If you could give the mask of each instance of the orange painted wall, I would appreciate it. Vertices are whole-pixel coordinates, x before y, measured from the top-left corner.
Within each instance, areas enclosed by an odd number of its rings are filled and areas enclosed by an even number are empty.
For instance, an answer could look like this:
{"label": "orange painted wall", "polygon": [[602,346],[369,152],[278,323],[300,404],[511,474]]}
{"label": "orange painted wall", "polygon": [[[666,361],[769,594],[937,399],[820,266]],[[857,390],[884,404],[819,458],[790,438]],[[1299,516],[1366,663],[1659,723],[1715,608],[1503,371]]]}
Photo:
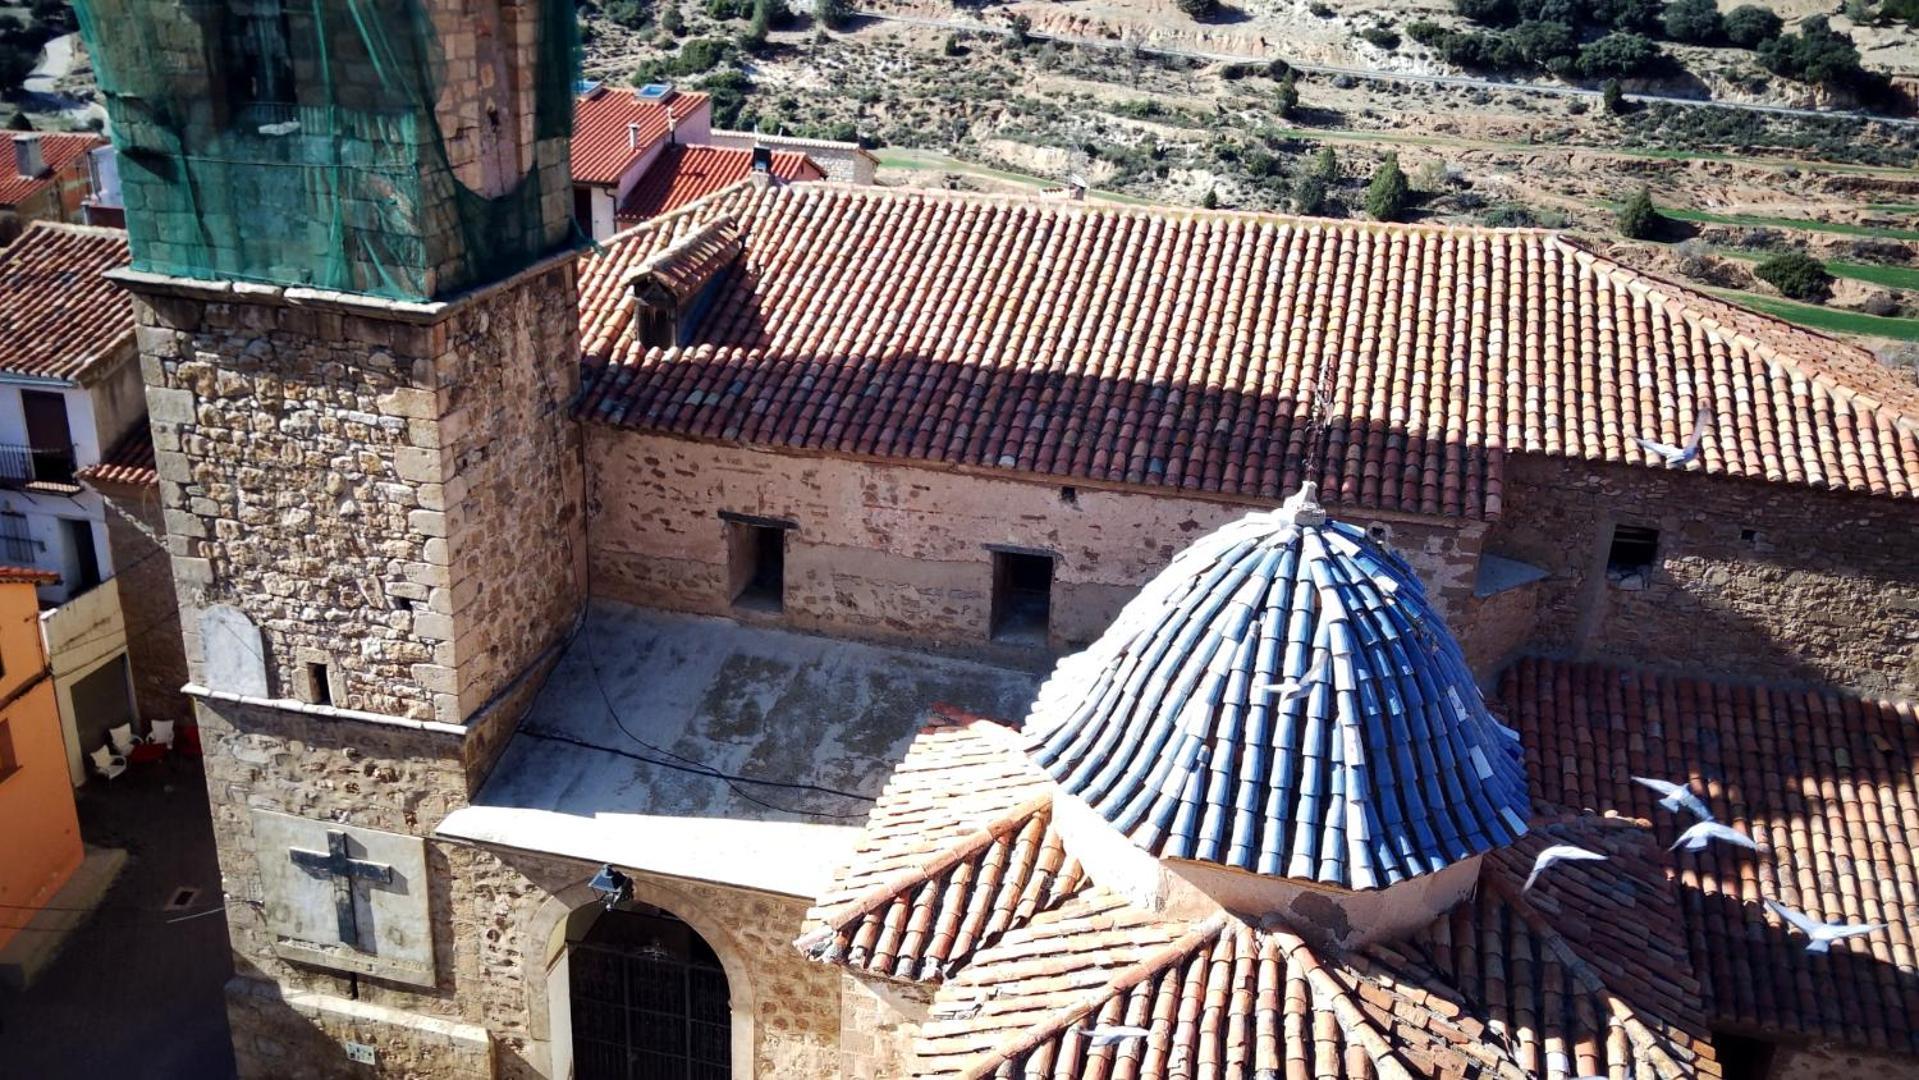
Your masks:
{"label": "orange painted wall", "polygon": [[84,855],[51,678],[45,677],[46,661],[40,637],[35,588],[32,584],[0,581],[0,702],[19,694],[0,709],[0,720],[8,727],[17,769],[0,777],[0,906],[0,947],[4,946],[32,916],[32,909],[48,901],[80,864]]}

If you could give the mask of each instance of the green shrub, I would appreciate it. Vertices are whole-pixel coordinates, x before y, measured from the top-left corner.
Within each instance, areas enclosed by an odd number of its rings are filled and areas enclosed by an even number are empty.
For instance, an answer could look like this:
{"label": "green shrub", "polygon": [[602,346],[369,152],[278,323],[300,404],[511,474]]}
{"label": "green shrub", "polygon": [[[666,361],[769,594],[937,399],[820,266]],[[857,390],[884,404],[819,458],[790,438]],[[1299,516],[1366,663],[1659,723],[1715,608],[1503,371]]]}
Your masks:
{"label": "green shrub", "polygon": [[1663,5],[1662,0],[1597,0],[1591,6],[1590,21],[1617,31],[1642,34],[1653,34],[1659,31]]}
{"label": "green shrub", "polygon": [[1293,187],[1291,204],[1294,212],[1304,215],[1315,216],[1325,213],[1328,200],[1328,180],[1321,176],[1310,174],[1301,177]]}
{"label": "green shrub", "polygon": [[1180,11],[1192,18],[1199,19],[1209,18],[1217,13],[1219,6],[1218,0],[1176,0],[1176,4]]}
{"label": "green shrub", "polygon": [[1833,279],[1822,263],[1801,252],[1786,252],[1766,258],[1752,271],[1757,277],[1772,285],[1787,297],[1817,304],[1829,298]]}
{"label": "green shrub", "polygon": [[1275,104],[1275,111],[1280,118],[1289,119],[1294,115],[1299,103],[1299,96],[1295,77],[1289,72],[1276,91]]}
{"label": "green shrub", "polygon": [[1023,13],[1015,12],[1007,17],[1008,25],[1012,33],[1012,39],[1018,46],[1024,46],[1029,43],[1032,24],[1032,19]]}
{"label": "green shrub", "polygon": [[1604,108],[1607,113],[1616,115],[1624,112],[1626,108],[1626,103],[1620,81],[1615,78],[1608,78],[1602,85],[1602,100]]}
{"label": "green shrub", "polygon": [[1799,34],[1782,36],[1763,43],[1758,50],[1758,59],[1763,66],[1777,74],[1800,81],[1834,87],[1855,87],[1867,82],[1857,49],[1849,36],[1830,29],[1829,21],[1823,16],[1811,16],[1801,21]]}
{"label": "green shrub", "polygon": [[1511,40],[1528,61],[1544,66],[1554,58],[1575,56],[1578,50],[1578,38],[1574,28],[1566,23],[1536,20],[1527,20],[1517,25],[1511,32]]}
{"label": "green shrub", "polygon": [[1368,214],[1379,221],[1396,221],[1402,217],[1411,202],[1411,192],[1407,179],[1400,167],[1396,154],[1388,154],[1383,164],[1373,177],[1366,192],[1365,207]]}
{"label": "green shrub", "polygon": [[1266,65],[1265,71],[1266,77],[1275,81],[1281,81],[1294,74],[1293,69],[1285,60],[1276,57]]}
{"label": "green shrub", "polygon": [[1651,239],[1660,231],[1663,220],[1651,198],[1648,188],[1642,186],[1624,205],[1617,215],[1616,223],[1619,234],[1627,239],[1644,240]]}
{"label": "green shrub", "polygon": [[836,30],[841,28],[851,16],[852,10],[848,0],[814,0],[813,10],[815,22],[828,29]]}
{"label": "green shrub", "polygon": [[0,96],[12,96],[20,91],[26,78],[38,63],[38,51],[7,42],[0,44]]}
{"label": "green shrub", "polygon": [[948,34],[944,40],[942,48],[943,55],[950,57],[962,56],[965,51],[957,34]]}
{"label": "green shrub", "polygon": [[1435,22],[1421,18],[1408,24],[1406,28],[1407,35],[1420,44],[1436,47],[1451,33]]}
{"label": "green shrub", "polygon": [[1645,73],[1652,69],[1663,55],[1656,44],[1640,34],[1627,32],[1612,32],[1586,45],[1580,50],[1578,62],[1580,71],[1589,78],[1623,78]]}
{"label": "green shrub", "polygon": [[724,20],[745,19],[751,15],[752,6],[751,0],[707,0],[705,11],[708,17],[717,21]]}
{"label": "green shrub", "polygon": [[1340,177],[1340,168],[1335,151],[1332,146],[1322,146],[1316,153],[1308,168],[1307,176],[1320,179],[1329,185]]}
{"label": "green shrub", "polygon": [[686,29],[685,19],[676,3],[668,3],[661,12],[659,22],[662,30],[675,37],[679,37],[685,33]]}
{"label": "green shrub", "polygon": [[1375,25],[1366,27],[1359,32],[1359,37],[1376,47],[1389,51],[1396,49],[1400,43],[1400,36],[1389,27]]}
{"label": "green shrub", "polygon": [[1706,44],[1717,40],[1723,32],[1723,21],[1713,0],[1673,0],[1662,15],[1662,24],[1669,39],[1685,43]]}
{"label": "green shrub", "polygon": [[601,13],[608,20],[629,29],[643,29],[649,21],[646,9],[638,0],[605,0],[601,7]]}
{"label": "green shrub", "polygon": [[1447,62],[1466,69],[1490,72],[1501,72],[1524,68],[1529,66],[1525,56],[1509,35],[1501,33],[1470,32],[1448,34],[1440,40],[1436,48]]}
{"label": "green shrub", "polygon": [[1215,209],[1219,206],[1219,200],[1215,190],[1210,187],[1202,196],[1200,202],[1201,207],[1208,210]]}
{"label": "green shrub", "polygon": [[1513,0],[1454,0],[1454,10],[1467,19],[1487,25],[1501,27],[1510,26],[1519,20],[1518,6]]}
{"label": "green shrub", "polygon": [[1723,30],[1726,37],[1733,44],[1744,48],[1753,49],[1779,36],[1783,29],[1783,20],[1770,9],[1754,4],[1744,4],[1727,13],[1723,19]]}

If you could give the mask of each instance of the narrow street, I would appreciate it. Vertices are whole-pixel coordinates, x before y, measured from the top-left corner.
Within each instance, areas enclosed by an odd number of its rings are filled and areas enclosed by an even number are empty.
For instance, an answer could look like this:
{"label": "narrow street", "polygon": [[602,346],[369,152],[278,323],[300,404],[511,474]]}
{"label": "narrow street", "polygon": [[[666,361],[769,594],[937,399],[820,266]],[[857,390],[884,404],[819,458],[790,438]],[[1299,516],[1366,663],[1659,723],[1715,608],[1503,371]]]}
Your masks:
{"label": "narrow street", "polygon": [[[125,848],[128,862],[96,913],[68,941],[56,960],[24,994],[0,989],[0,1080],[38,1080],[110,1076],[155,1080],[223,1080],[234,1075],[222,990],[231,968],[224,916],[218,912],[221,892],[201,764],[193,759],[180,758],[134,769],[109,785],[94,779],[77,794],[82,833],[88,845]],[[184,888],[199,892],[179,910],[164,910]]]}

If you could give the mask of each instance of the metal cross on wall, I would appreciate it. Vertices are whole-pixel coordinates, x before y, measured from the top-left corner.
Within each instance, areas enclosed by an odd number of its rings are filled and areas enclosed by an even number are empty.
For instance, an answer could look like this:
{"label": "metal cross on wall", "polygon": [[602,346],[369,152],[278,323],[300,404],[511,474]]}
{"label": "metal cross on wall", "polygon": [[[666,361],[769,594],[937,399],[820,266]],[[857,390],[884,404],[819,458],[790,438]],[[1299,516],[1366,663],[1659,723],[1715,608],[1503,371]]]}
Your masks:
{"label": "metal cross on wall", "polygon": [[393,883],[393,871],[390,865],[353,859],[348,855],[348,837],[344,831],[328,830],[327,835],[328,850],[324,853],[300,849],[290,849],[289,856],[292,862],[316,876],[331,876],[334,889],[339,941],[355,949],[360,949],[353,882],[360,880],[384,885]]}

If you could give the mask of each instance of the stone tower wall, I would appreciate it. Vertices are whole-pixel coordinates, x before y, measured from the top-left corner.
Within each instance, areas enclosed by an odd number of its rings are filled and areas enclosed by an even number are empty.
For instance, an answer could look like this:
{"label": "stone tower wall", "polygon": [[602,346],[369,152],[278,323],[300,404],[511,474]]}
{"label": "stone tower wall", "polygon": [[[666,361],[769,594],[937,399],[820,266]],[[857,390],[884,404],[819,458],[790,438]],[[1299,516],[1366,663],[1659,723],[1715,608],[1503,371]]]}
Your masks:
{"label": "stone tower wall", "polygon": [[269,698],[315,701],[311,664],[325,664],[332,680],[325,698],[337,707],[417,720],[466,721],[563,634],[579,601],[579,475],[575,428],[564,411],[577,386],[577,326],[571,265],[563,260],[484,293],[429,323],[430,306],[310,303],[264,287],[220,295],[190,282],[137,282],[139,332],[166,524],[182,601],[189,670],[204,682],[207,643],[200,641],[198,612],[213,603],[238,608],[264,633]]}

